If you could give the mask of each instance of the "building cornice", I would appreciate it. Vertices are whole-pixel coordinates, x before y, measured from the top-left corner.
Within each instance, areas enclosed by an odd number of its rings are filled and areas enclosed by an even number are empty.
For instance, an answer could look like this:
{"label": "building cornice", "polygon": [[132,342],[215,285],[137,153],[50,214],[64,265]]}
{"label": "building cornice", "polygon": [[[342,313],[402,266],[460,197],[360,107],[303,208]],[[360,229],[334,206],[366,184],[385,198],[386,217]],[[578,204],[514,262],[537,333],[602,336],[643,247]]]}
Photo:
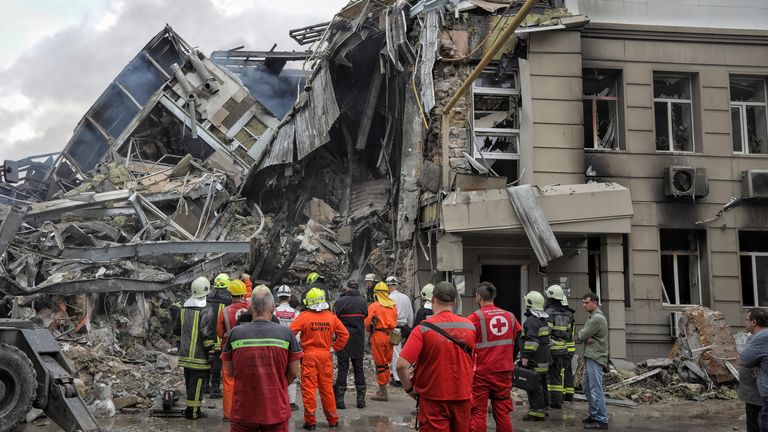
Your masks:
{"label": "building cornice", "polygon": [[709,28],[660,26],[621,24],[596,23],[591,22],[582,29],[582,38],[606,39],[642,40],[707,43],[768,45],[768,31],[756,30]]}

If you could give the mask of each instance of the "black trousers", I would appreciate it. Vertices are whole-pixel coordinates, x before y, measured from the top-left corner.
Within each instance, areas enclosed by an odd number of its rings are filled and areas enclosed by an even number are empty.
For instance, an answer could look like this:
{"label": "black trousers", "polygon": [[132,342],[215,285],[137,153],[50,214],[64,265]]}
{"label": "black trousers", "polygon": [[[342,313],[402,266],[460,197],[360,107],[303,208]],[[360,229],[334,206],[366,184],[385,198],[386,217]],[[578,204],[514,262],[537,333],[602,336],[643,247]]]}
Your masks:
{"label": "black trousers", "polygon": [[568,353],[565,360],[563,385],[564,389],[564,400],[569,401],[573,401],[574,389],[574,374],[572,368],[572,361],[574,354],[572,353]]}
{"label": "black trousers", "polygon": [[531,391],[527,391],[527,394],[529,402],[529,408],[528,415],[531,416],[544,418],[546,405],[547,373],[538,373],[539,382],[535,389]]}
{"label": "black trousers", "polygon": [[745,404],[746,418],[746,432],[760,432],[759,417],[762,406],[747,403]]}
{"label": "black trousers", "polygon": [[351,358],[341,353],[337,353],[338,370],[336,382],[337,387],[347,387],[347,379],[349,368],[349,363],[351,360],[353,369],[355,386],[359,387],[366,386],[363,365],[363,358]]}
{"label": "black trousers", "polygon": [[566,356],[564,355],[552,355],[547,378],[548,404],[551,406],[562,406],[564,398],[564,379]]}
{"label": "black trousers", "polygon": [[220,358],[220,354],[218,351],[213,357],[211,364],[210,376],[209,383],[209,391],[215,388],[220,390],[222,379],[222,362]]}
{"label": "black trousers", "polygon": [[203,394],[203,388],[205,383],[209,378],[210,370],[206,369],[202,370],[189,368],[184,368],[184,375],[186,390],[186,396],[187,416],[194,418],[198,416],[202,404]]}

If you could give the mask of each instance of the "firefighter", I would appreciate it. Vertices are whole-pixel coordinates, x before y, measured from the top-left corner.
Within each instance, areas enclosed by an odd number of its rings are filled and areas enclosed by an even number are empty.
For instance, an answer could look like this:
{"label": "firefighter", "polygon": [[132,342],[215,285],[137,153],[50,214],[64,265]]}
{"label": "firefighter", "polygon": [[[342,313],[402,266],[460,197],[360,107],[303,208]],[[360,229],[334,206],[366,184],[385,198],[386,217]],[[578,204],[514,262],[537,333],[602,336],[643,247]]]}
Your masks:
{"label": "firefighter", "polygon": [[350,334],[350,338],[343,350],[336,352],[337,358],[338,370],[335,388],[336,404],[337,409],[345,409],[344,397],[347,387],[347,378],[350,362],[352,363],[356,393],[357,408],[364,408],[366,387],[365,376],[363,365],[365,338],[364,321],[368,314],[368,306],[366,300],[361,296],[357,281],[351,280],[346,282],[346,289],[339,299],[335,302],[333,310]]}
{"label": "firefighter", "polygon": [[[247,290],[243,281],[239,280],[230,281],[228,290],[231,296],[232,300],[230,305],[226,306],[218,316],[217,321],[217,335],[223,347],[226,343],[228,335],[232,328],[237,325],[237,317],[248,310],[248,303],[245,298]],[[230,417],[234,385],[234,378],[227,373],[226,369],[222,369],[223,393],[223,418],[226,422]]]}
{"label": "firefighter", "polygon": [[573,315],[568,308],[562,305],[562,300],[565,296],[562,287],[558,285],[551,285],[546,291],[547,298],[545,307],[545,311],[549,317],[550,337],[550,350],[551,362],[549,366],[548,379],[549,407],[556,409],[562,408],[565,391],[564,384],[565,368],[568,357],[567,346],[569,341],[572,342],[575,322]]}
{"label": "firefighter", "polygon": [[388,401],[387,386],[390,380],[390,364],[393,352],[393,345],[391,341],[391,335],[397,324],[397,310],[395,302],[389,296],[389,287],[383,282],[378,282],[373,289],[376,300],[368,306],[368,315],[364,323],[366,331],[370,332],[369,339],[377,376],[378,391],[370,400],[379,401]]}
{"label": "firefighter", "polygon": [[247,303],[250,303],[250,301],[253,289],[253,283],[251,278],[249,274],[245,273],[242,273],[241,276],[240,280],[245,284],[246,288],[246,292],[245,299]]}
{"label": "firefighter", "polygon": [[377,282],[377,278],[375,274],[369,273],[364,276],[364,286],[366,297],[367,302],[370,303],[376,301],[373,289]]}
{"label": "firefighter", "polygon": [[514,408],[510,397],[514,367],[514,344],[521,329],[521,325],[512,313],[494,306],[497,289],[491,282],[482,282],[476,289],[476,302],[480,308],[468,316],[475,328],[475,374],[473,378],[471,432],[485,432],[488,399],[490,399],[497,432],[512,432],[510,413]]}
{"label": "firefighter", "polygon": [[[343,349],[349,338],[349,333],[341,322],[329,309],[325,294],[321,288],[311,288],[307,293],[303,303],[307,308],[291,323],[290,328],[295,334],[300,334],[302,348],[305,352],[301,362],[301,381],[302,399],[304,406],[304,430],[316,430],[316,391],[319,390],[324,413],[330,427],[338,427],[338,420],[333,389],[333,363],[330,350],[339,351]],[[331,341],[335,334],[335,342]]]}
{"label": "firefighter", "polygon": [[397,310],[397,326],[394,332],[400,336],[400,342],[394,345],[392,360],[390,366],[392,376],[392,380],[390,383],[393,387],[402,388],[402,385],[396,371],[396,363],[403,346],[409,335],[413,325],[414,313],[411,300],[407,295],[399,291],[400,283],[398,279],[394,276],[388,276],[385,281],[389,289],[391,299],[396,302]]}
{"label": "firefighter", "polygon": [[184,375],[187,397],[185,415],[186,419],[195,419],[207,417],[205,413],[201,411],[203,388],[210,375],[211,363],[210,359],[214,354],[214,345],[216,337],[216,318],[207,304],[206,298],[210,290],[210,284],[207,278],[199,277],[191,284],[191,297],[185,301],[179,313],[179,317],[174,326],[174,333],[179,337],[178,364],[184,368]]}
{"label": "firefighter", "polygon": [[[229,290],[230,278],[228,274],[222,273],[215,277],[214,282],[214,289],[207,295],[207,307],[211,308],[212,317],[218,318],[222,313],[225,307],[231,303],[232,299]],[[222,397],[221,383],[222,381],[222,363],[220,358],[221,350],[221,339],[217,336],[214,347],[215,351],[211,367],[211,373],[208,385],[209,395],[211,399],[217,399]]]}
{"label": "firefighter", "polygon": [[533,390],[527,392],[529,403],[529,411],[523,419],[527,421],[544,421],[546,405],[547,376],[550,358],[549,347],[549,337],[550,331],[548,322],[549,318],[544,309],[545,300],[542,294],[536,291],[530,291],[524,298],[526,310],[524,314],[527,318],[523,325],[521,360],[521,365],[526,368],[531,369],[538,374],[538,386]]}
{"label": "firefighter", "polygon": [[[286,285],[280,285],[275,291],[279,304],[275,309],[274,315],[278,320],[281,325],[288,327],[300,313],[293,307],[290,304],[291,299],[293,294],[291,288]],[[296,403],[296,382],[292,382],[288,387],[288,394],[291,411],[295,411],[299,408]]]}
{"label": "firefighter", "polygon": [[328,289],[325,284],[325,277],[314,270],[307,275],[306,280],[306,284],[301,294],[301,304],[304,310],[305,308],[304,301],[309,290],[313,288],[318,288],[323,290],[327,302],[331,302],[331,297]]}
{"label": "firefighter", "polygon": [[414,328],[422,321],[428,317],[433,315],[432,304],[432,296],[434,288],[434,284],[429,283],[424,285],[421,291],[422,305],[417,311],[414,318]]}
{"label": "firefighter", "polygon": [[[576,349],[574,337],[575,333],[575,324],[574,324],[572,332],[566,342],[567,354],[565,364],[563,384],[564,386],[564,403],[572,404],[575,391],[574,384],[574,374],[572,364]],[[570,314],[575,323],[575,310],[569,307],[567,296],[563,295],[562,304],[564,307]]]}

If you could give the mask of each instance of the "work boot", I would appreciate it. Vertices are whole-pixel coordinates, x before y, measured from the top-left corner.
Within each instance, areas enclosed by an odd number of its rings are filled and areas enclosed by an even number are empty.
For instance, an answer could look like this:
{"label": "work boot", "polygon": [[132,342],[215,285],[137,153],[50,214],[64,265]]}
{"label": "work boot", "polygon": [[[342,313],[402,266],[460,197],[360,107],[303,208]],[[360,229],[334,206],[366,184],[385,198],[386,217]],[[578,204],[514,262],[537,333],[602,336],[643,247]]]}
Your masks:
{"label": "work boot", "polygon": [[302,427],[306,430],[316,430],[316,426],[317,425],[313,424],[304,423]]}
{"label": "work boot", "polygon": [[387,389],[386,385],[379,385],[379,388],[375,395],[371,396],[371,400],[378,401],[388,401],[388,398]]}
{"label": "work boot", "polygon": [[594,422],[590,423],[584,424],[583,428],[585,429],[594,430],[601,430],[608,429],[608,423],[597,422]]}
{"label": "work boot", "polygon": [[210,400],[211,399],[219,399],[223,397],[223,394],[221,388],[217,386],[213,386],[215,387],[211,387],[209,395]]}
{"label": "work boot", "polygon": [[296,403],[290,403],[291,412],[292,411],[296,411],[300,409]]}
{"label": "work boot", "polygon": [[366,406],[365,397],[367,387],[365,386],[356,386],[356,396],[357,408],[361,409],[365,407]]}
{"label": "work boot", "polygon": [[590,416],[583,418],[581,422],[585,424],[592,423],[596,421],[594,417]]}
{"label": "work boot", "polygon": [[334,393],[336,404],[336,408],[339,409],[345,409],[344,396],[346,391],[346,387],[338,386],[334,386]]}

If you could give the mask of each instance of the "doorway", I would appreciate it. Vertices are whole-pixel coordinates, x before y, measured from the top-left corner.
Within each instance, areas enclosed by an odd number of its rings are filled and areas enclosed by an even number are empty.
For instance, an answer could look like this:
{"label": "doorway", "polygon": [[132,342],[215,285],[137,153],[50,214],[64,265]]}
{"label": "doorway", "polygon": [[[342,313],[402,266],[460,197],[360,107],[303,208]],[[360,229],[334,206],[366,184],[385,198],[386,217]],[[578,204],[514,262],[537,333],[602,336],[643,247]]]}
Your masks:
{"label": "doorway", "polygon": [[513,313],[519,320],[522,309],[521,294],[521,265],[488,265],[482,264],[480,274],[480,282],[487,281],[492,283],[497,289],[497,295],[494,302],[497,307]]}

